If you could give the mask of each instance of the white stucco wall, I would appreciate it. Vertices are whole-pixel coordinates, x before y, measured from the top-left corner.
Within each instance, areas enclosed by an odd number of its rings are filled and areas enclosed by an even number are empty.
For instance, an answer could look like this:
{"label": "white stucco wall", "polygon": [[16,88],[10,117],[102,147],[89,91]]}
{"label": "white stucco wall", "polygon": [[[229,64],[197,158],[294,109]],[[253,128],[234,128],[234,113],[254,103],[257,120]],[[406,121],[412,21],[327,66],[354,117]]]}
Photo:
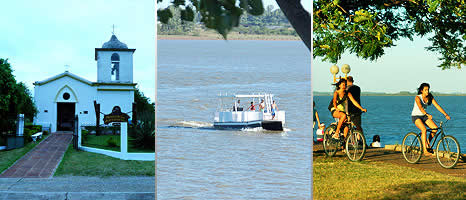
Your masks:
{"label": "white stucco wall", "polygon": [[[98,91],[97,100],[98,103],[100,103],[100,108],[102,113],[106,114],[110,114],[111,113],[114,106],[118,106],[121,108],[121,112],[126,113],[131,117],[132,117],[132,113],[127,113],[132,111],[132,104],[134,101],[134,91]],[[103,124],[103,115],[101,115],[100,119],[100,123]]]}
{"label": "white stucco wall", "polygon": [[120,80],[113,82],[129,83],[133,83],[133,51],[97,51],[97,71],[98,75],[97,82],[111,82],[111,57],[113,53],[117,53],[120,58],[119,70],[120,74]]}
{"label": "white stucco wall", "polygon": [[[132,104],[134,101],[134,95],[133,86],[106,85],[92,86],[67,76],[55,80],[42,85],[35,85],[35,95],[34,99],[39,112],[35,118],[34,123],[39,125],[48,126],[51,124],[51,131],[54,132],[57,130],[57,102],[75,102],[75,112],[79,117],[79,121],[81,125],[95,125],[95,111],[93,103],[95,99],[100,105],[100,112],[106,114],[110,114],[114,106],[120,106],[122,112],[127,113],[131,118]],[[63,95],[66,91],[72,96],[67,100],[63,99]],[[103,116],[101,113],[100,118],[100,124],[103,124]],[[84,114],[86,110],[88,114]]]}
{"label": "white stucco wall", "polygon": [[[95,124],[95,114],[93,102],[97,95],[96,88],[67,76],[61,78],[42,85],[35,85],[34,101],[38,109],[38,113],[34,120],[35,124],[46,126],[52,125],[51,129],[52,133],[56,131],[57,115],[57,102],[75,102],[75,114],[78,114],[81,123]],[[71,96],[69,100],[63,99],[63,93],[68,92]],[[84,111],[88,111],[88,114],[84,114]],[[45,112],[46,109],[49,112]]]}

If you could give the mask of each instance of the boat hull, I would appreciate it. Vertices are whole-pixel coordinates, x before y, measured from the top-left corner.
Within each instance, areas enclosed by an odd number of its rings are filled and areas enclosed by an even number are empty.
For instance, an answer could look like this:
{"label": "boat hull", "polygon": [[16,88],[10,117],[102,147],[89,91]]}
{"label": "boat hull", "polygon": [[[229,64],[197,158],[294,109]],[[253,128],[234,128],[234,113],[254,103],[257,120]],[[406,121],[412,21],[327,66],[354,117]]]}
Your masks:
{"label": "boat hull", "polygon": [[261,127],[261,121],[254,121],[250,122],[214,122],[214,128],[219,129],[235,129],[252,128]]}
{"label": "boat hull", "polygon": [[261,125],[263,129],[277,131],[283,131],[283,125],[282,121],[270,120],[265,120],[263,121],[262,121]]}

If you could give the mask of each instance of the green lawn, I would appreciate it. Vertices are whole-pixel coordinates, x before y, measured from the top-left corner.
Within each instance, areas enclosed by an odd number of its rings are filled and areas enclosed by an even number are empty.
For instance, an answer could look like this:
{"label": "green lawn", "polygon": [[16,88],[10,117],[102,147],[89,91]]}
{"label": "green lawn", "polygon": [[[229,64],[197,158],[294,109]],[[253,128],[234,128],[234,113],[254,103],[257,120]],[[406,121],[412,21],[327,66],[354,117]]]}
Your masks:
{"label": "green lawn", "polygon": [[466,179],[428,171],[422,171],[415,169],[382,162],[351,162],[345,159],[337,159],[322,157],[314,157],[313,166],[313,195],[314,199],[466,199]]}
{"label": "green lawn", "polygon": [[[103,149],[115,151],[120,151],[120,135],[102,135],[98,136],[92,135],[88,135],[84,144],[82,145],[84,146]],[[131,143],[132,138],[128,136],[128,152],[149,153],[153,153],[156,151],[149,149],[139,149],[134,147]],[[117,147],[112,147],[108,146],[107,142],[106,142],[109,138],[113,138],[116,142]]]}
{"label": "green lawn", "polygon": [[11,150],[4,150],[0,151],[0,173],[7,169],[13,164],[20,158],[23,156],[33,148],[41,141],[50,135],[45,135],[47,136],[42,137],[42,139],[38,139],[36,143],[32,142],[31,142],[27,144],[22,148],[15,149]]}
{"label": "green lawn", "polygon": [[64,156],[64,157],[56,171],[54,176],[97,176],[101,177],[110,176],[155,176],[155,161],[130,161],[122,160],[100,154],[82,151],[76,151],[70,144]]}

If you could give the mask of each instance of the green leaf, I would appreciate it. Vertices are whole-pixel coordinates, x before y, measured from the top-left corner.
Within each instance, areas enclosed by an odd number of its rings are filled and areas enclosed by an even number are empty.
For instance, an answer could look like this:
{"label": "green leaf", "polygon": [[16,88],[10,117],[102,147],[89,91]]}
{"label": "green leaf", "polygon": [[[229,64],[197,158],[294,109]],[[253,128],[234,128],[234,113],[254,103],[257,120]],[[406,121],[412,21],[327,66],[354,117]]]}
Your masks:
{"label": "green leaf", "polygon": [[185,0],[173,0],[173,5],[177,7],[181,5],[181,6],[185,5]]}
{"label": "green leaf", "polygon": [[182,20],[187,21],[193,21],[194,19],[194,12],[191,7],[186,7],[186,9],[185,10],[181,10],[180,13],[181,16],[180,16]]}
{"label": "green leaf", "polygon": [[162,23],[167,24],[170,18],[174,17],[173,16],[169,8],[165,8],[167,9],[159,10],[157,11],[157,15],[159,19]]}
{"label": "green leaf", "polygon": [[357,16],[355,17],[354,18],[354,22],[358,22],[367,21],[369,18],[365,16]]}
{"label": "green leaf", "polygon": [[249,7],[248,12],[249,13],[253,15],[262,15],[264,12],[264,8],[262,2],[262,0],[249,0],[248,3]]}

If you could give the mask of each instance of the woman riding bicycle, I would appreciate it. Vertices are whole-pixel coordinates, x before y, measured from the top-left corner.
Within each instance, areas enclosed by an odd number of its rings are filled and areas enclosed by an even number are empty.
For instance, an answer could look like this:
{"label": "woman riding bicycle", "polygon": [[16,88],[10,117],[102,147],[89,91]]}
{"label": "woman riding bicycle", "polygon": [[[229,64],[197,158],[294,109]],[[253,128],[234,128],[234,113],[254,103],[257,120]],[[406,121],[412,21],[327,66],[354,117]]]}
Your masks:
{"label": "woman riding bicycle", "polygon": [[428,83],[422,83],[418,89],[418,94],[415,98],[414,106],[411,114],[413,123],[421,130],[421,138],[423,145],[423,149],[424,155],[431,156],[432,154],[426,149],[430,146],[429,142],[434,136],[437,131],[435,130],[431,132],[433,133],[429,136],[429,140],[427,142],[427,130],[425,124],[431,129],[439,128],[432,119],[432,115],[428,114],[426,111],[427,106],[432,104],[443,114],[444,114],[446,119],[449,120],[451,119],[449,115],[444,111],[434,98],[432,94],[429,92],[430,86]]}
{"label": "woman riding bicycle", "polygon": [[[367,110],[361,107],[359,103],[355,100],[351,94],[346,91],[346,81],[345,79],[341,79],[335,84],[336,88],[336,89],[334,93],[332,103],[333,101],[333,107],[330,108],[331,113],[334,118],[338,118],[339,119],[337,127],[335,133],[333,137],[338,140],[340,129],[343,123],[347,118],[345,110],[347,102],[346,102],[348,98],[350,99],[353,104],[364,112],[368,111]],[[344,131],[344,137],[346,137],[348,131],[346,128]]]}

